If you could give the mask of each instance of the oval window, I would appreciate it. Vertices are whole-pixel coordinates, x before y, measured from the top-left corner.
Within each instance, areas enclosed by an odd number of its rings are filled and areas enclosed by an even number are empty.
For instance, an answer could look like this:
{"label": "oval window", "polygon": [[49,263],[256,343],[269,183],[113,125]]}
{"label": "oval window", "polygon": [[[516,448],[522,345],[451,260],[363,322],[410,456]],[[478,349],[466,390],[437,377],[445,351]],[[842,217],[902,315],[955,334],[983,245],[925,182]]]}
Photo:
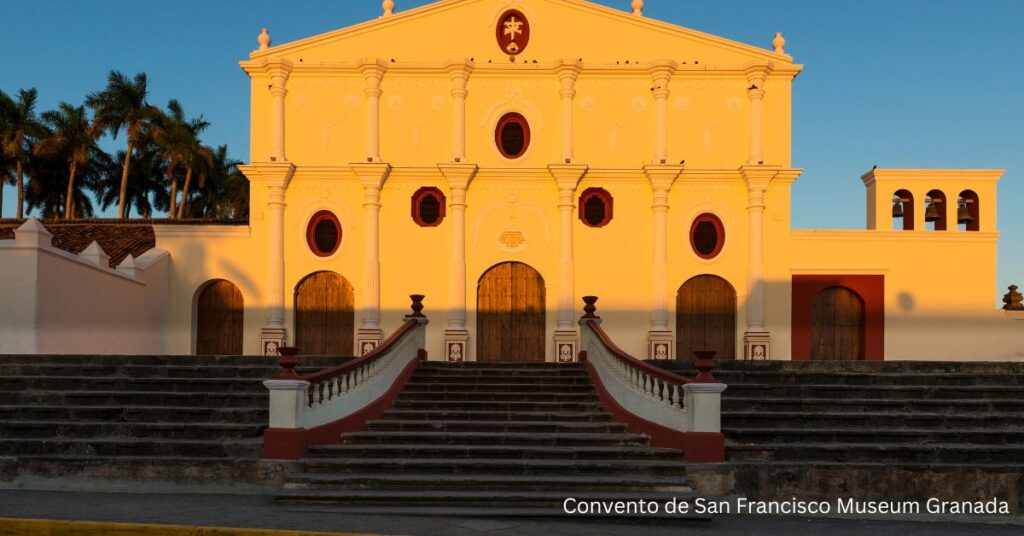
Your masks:
{"label": "oval window", "polygon": [[594,227],[602,227],[608,224],[612,218],[612,198],[608,192],[601,188],[589,188],[581,195],[579,204],[580,218],[587,226]]}
{"label": "oval window", "polygon": [[307,242],[312,252],[318,256],[322,257],[326,257],[335,253],[340,245],[342,234],[341,226],[336,216],[332,213],[328,211],[320,211],[314,215],[307,227]]}
{"label": "oval window", "polygon": [[495,142],[501,154],[507,158],[517,158],[523,155],[529,146],[530,138],[530,132],[528,124],[523,116],[517,113],[509,113],[502,117],[498,124],[495,133]]}
{"label": "oval window", "polygon": [[709,214],[703,214],[695,219],[691,227],[690,236],[691,245],[695,253],[700,257],[706,259],[711,259],[717,256],[721,251],[724,244],[725,237],[724,228],[720,220],[716,216]]}
{"label": "oval window", "polygon": [[412,215],[413,219],[419,226],[430,227],[439,225],[444,218],[445,214],[445,196],[440,190],[434,187],[423,187],[416,191],[412,198]]}

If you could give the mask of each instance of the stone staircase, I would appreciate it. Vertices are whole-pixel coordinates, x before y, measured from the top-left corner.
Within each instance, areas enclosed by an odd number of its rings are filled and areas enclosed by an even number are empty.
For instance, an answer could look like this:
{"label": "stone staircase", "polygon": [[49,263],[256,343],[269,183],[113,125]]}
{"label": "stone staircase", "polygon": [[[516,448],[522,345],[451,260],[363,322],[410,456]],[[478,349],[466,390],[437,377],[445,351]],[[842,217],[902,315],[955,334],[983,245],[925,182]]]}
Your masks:
{"label": "stone staircase", "polygon": [[[860,493],[873,496],[944,496],[964,500],[985,492],[1020,501],[1024,481],[1024,363],[921,362],[762,362],[722,361],[714,371],[715,376],[729,385],[722,397],[722,429],[726,439],[726,460],[736,477],[737,488],[752,496],[786,496],[795,493]],[[691,372],[688,364],[658,364],[684,374]]]}
{"label": "stone staircase", "polygon": [[288,504],[331,504],[355,508],[417,506],[425,511],[456,508],[560,508],[567,497],[606,499],[643,497],[648,499],[689,498],[693,489],[679,451],[650,447],[646,436],[631,434],[603,410],[584,368],[577,364],[446,363],[426,362],[417,369],[394,404],[380,419],[369,422],[366,431],[348,434],[337,444],[313,447],[301,462],[301,471],[291,475],[277,501]]}
{"label": "stone staircase", "polygon": [[[0,485],[21,486],[27,479],[44,477],[171,481],[186,484],[271,484],[275,475],[260,470],[263,428],[267,425],[267,393],[261,381],[280,370],[274,359],[257,357],[0,355]],[[339,358],[306,358],[305,365],[317,368],[338,364]]]}

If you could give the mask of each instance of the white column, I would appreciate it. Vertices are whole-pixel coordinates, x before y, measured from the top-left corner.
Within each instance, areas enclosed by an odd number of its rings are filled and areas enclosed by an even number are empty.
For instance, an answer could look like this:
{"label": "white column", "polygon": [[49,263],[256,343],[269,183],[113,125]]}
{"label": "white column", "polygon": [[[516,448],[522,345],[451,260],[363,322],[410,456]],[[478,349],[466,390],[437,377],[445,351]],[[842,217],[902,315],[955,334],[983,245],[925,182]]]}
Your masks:
{"label": "white column", "polygon": [[676,62],[669,60],[661,60],[650,63],[649,67],[653,85],[652,94],[655,100],[655,141],[654,164],[666,164],[668,156],[668,128],[668,111],[667,100],[670,94],[669,85],[673,74],[678,66]]}
{"label": "white column", "polygon": [[560,84],[559,94],[562,104],[562,138],[561,149],[562,162],[569,164],[573,163],[574,153],[574,120],[573,113],[576,81],[582,69],[582,64],[578,61],[562,60],[556,70]]}
{"label": "white column", "polygon": [[682,171],[682,166],[660,165],[651,165],[644,169],[651,184],[653,193],[652,206],[653,234],[651,324],[648,336],[648,359],[672,359],[674,352],[674,337],[669,325],[667,231],[667,215],[669,207],[668,196],[674,182]]}
{"label": "white column", "polygon": [[287,90],[286,86],[292,65],[288,60],[276,60],[265,64],[271,80],[270,89],[273,99],[273,110],[271,130],[272,134],[270,161],[286,161],[285,150],[285,109]]}
{"label": "white column", "polygon": [[750,103],[750,132],[748,165],[762,165],[766,163],[763,152],[763,99],[765,95],[765,85],[768,74],[772,71],[772,63],[763,65],[750,65],[746,67],[745,71],[749,85],[747,92]]}
{"label": "white column", "polygon": [[549,165],[549,171],[555,180],[559,195],[559,217],[558,286],[556,320],[556,330],[554,336],[556,354],[555,359],[559,362],[570,362],[576,359],[578,344],[578,335],[576,329],[576,299],[574,285],[575,274],[574,269],[573,226],[574,225],[575,193],[578,185],[587,171],[587,166],[566,164]]}
{"label": "white column", "polygon": [[381,85],[383,76],[387,68],[387,64],[383,60],[377,59],[364,60],[360,67],[365,83],[364,91],[367,97],[367,145],[366,152],[367,162],[380,162],[380,98],[382,94]]}
{"label": "white column", "polygon": [[239,167],[253,185],[263,184],[268,187],[267,210],[269,214],[268,223],[268,238],[266,254],[267,264],[267,292],[265,303],[267,312],[264,325],[260,333],[261,354],[266,355],[278,355],[277,348],[287,344],[287,330],[285,326],[285,301],[284,282],[285,278],[284,235],[286,200],[286,190],[295,171],[295,166],[285,162],[259,162]]}
{"label": "white column", "polygon": [[448,182],[450,193],[448,204],[450,213],[451,235],[451,252],[449,274],[449,298],[447,326],[445,332],[445,359],[449,361],[464,361],[468,359],[468,345],[469,335],[466,323],[467,282],[466,277],[465,223],[466,199],[468,188],[477,170],[477,166],[470,164],[440,164],[438,167]]}
{"label": "white column", "polygon": [[765,317],[766,305],[765,294],[763,222],[764,218],[766,191],[771,181],[778,173],[778,167],[744,166],[741,170],[748,188],[748,273],[746,311],[746,327],[744,337],[744,359],[770,359],[770,334],[765,327]]}
{"label": "white column", "polygon": [[379,229],[380,194],[384,183],[391,170],[390,164],[357,163],[352,165],[353,171],[357,174],[364,191],[364,287],[362,293],[361,324],[357,332],[356,345],[356,355],[364,355],[376,348],[382,339],[382,331],[380,325],[381,313],[380,280]]}
{"label": "white column", "polygon": [[466,160],[466,135],[465,112],[466,99],[468,95],[467,84],[473,65],[471,61],[453,61],[446,64],[451,82],[451,94],[453,98],[453,136],[452,161],[458,163]]}

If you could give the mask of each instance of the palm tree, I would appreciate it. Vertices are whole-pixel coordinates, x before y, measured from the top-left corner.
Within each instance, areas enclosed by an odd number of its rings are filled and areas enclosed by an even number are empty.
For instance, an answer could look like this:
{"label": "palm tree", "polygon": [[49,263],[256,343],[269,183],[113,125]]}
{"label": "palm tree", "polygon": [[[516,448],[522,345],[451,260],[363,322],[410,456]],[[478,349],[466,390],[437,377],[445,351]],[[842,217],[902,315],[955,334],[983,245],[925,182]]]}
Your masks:
{"label": "palm tree", "polygon": [[190,216],[212,219],[240,221],[248,218],[248,206],[249,182],[237,168],[242,162],[229,158],[226,144],[212,150],[213,163],[206,181],[205,187],[201,187],[194,198],[190,200],[186,210]]}
{"label": "palm tree", "polygon": [[184,165],[185,173],[183,192],[183,205],[188,193],[193,173],[199,171],[201,180],[205,179],[203,169],[211,162],[207,149],[200,144],[199,136],[210,124],[201,116],[186,121],[183,109],[177,100],[172,99],[168,104],[169,114],[162,115],[161,126],[154,134],[154,139],[163,148],[162,156],[168,163],[165,171],[170,188],[170,201],[169,218],[182,217],[183,209],[177,205],[178,170]]}
{"label": "palm tree", "polygon": [[0,220],[3,216],[3,190],[6,185],[13,184],[15,175],[13,162],[0,154]]}
{"label": "palm tree", "polygon": [[[165,183],[165,164],[161,148],[148,137],[143,137],[136,149],[136,157],[132,159],[129,175],[128,188],[124,197],[127,215],[134,209],[136,214],[144,218],[150,218],[155,210],[167,209],[169,198]],[[120,180],[120,168],[112,158],[101,180],[99,200],[101,207],[105,209],[122,198],[118,195]],[[118,151],[117,161],[123,161],[123,151]]]}
{"label": "palm tree", "polygon": [[126,212],[126,201],[130,164],[134,148],[139,142],[141,137],[147,133],[158,117],[160,111],[147,103],[147,76],[140,72],[131,81],[122,73],[115,70],[109,73],[107,86],[104,90],[89,95],[85,103],[94,110],[93,128],[95,133],[107,131],[115,138],[122,127],[126,131],[127,147],[124,155],[118,201],[118,218],[124,219]]}
{"label": "palm tree", "polygon": [[0,149],[7,158],[14,161],[17,184],[17,196],[16,215],[19,219],[23,217],[24,193],[24,166],[30,152],[33,139],[41,135],[41,126],[36,116],[35,109],[38,94],[35,88],[19,90],[18,97],[16,101],[0,90],[0,114],[4,115],[1,121],[2,129],[0,133]]}
{"label": "palm tree", "polygon": [[97,144],[84,106],[75,107],[62,101],[57,110],[46,111],[42,115],[43,122],[49,131],[48,135],[37,143],[33,152],[41,154],[59,155],[68,165],[68,177],[63,215],[67,219],[72,219],[75,213],[76,189],[75,182],[81,168],[85,168],[91,161],[102,160],[102,151]]}

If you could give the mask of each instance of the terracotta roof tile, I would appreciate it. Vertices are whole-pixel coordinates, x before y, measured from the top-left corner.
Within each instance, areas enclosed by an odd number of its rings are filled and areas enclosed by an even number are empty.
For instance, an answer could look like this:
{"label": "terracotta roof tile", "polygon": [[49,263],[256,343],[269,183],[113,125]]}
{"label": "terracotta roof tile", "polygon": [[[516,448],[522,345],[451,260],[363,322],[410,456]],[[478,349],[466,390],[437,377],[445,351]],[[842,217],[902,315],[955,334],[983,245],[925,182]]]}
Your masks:
{"label": "terracotta roof tile", "polygon": [[[86,223],[55,221],[42,221],[43,226],[53,235],[52,246],[76,254],[86,249],[93,241],[97,241],[105,253],[110,256],[110,267],[116,267],[130,254],[136,257],[155,247],[155,237],[152,225],[147,224],[121,223]],[[22,224],[17,221],[0,222],[0,239],[15,239],[15,229]]]}

